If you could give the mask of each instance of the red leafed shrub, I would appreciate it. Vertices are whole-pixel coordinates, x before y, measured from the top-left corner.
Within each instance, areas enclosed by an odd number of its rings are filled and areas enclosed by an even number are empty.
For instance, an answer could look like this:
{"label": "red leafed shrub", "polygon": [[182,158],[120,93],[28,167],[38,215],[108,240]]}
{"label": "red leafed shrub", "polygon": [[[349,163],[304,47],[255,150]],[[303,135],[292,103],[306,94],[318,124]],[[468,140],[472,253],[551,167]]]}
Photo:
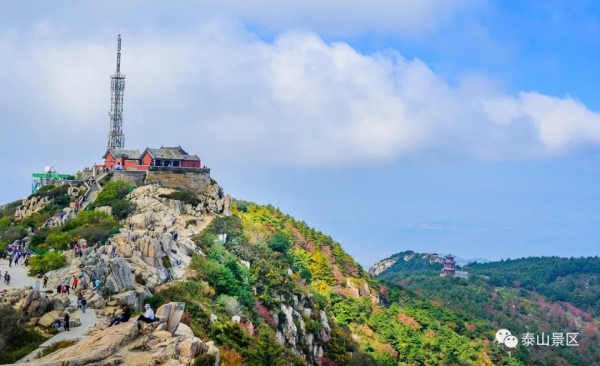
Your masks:
{"label": "red leafed shrub", "polygon": [[191,314],[189,311],[185,311],[182,315],[181,320],[181,322],[187,325],[191,325],[190,324],[192,320]]}
{"label": "red leafed shrub", "polygon": [[519,287],[521,286],[521,282],[517,280],[515,280],[514,279],[513,284],[515,287]]}
{"label": "red leafed shrub", "polygon": [[321,249],[322,254],[328,259],[331,260],[333,256],[332,253],[331,248],[328,246],[322,246]]}
{"label": "red leafed shrub", "polygon": [[470,331],[474,331],[476,330],[476,326],[473,324],[467,324],[466,327],[466,329]]}
{"label": "red leafed shrub", "polygon": [[257,301],[256,309],[260,317],[262,317],[265,321],[268,324],[272,327],[276,327],[276,323],[274,318],[273,318],[269,312],[269,311],[262,303],[258,302]]}
{"label": "red leafed shrub", "polygon": [[319,366],[336,366],[338,365],[334,362],[324,357],[322,357],[317,360]]}
{"label": "red leafed shrub", "polygon": [[387,298],[390,294],[389,289],[387,286],[381,286],[381,289],[380,287],[379,292],[380,296],[385,297]]}
{"label": "red leafed shrub", "polygon": [[358,269],[348,261],[344,261],[344,265],[343,263],[344,268],[351,277],[360,277],[360,273]]}
{"label": "red leafed shrub", "polygon": [[332,273],[338,284],[340,284],[340,285],[345,283],[345,278],[341,271],[339,269],[337,265],[334,265],[332,271]]}
{"label": "red leafed shrub", "polygon": [[302,248],[309,252],[314,252],[316,249],[315,244],[305,238],[304,237],[296,228],[292,227],[291,229],[298,242]]}
{"label": "red leafed shrub", "polygon": [[395,358],[399,357],[398,356],[398,353],[391,345],[387,344],[380,344],[376,346],[376,349],[379,351],[383,351],[388,353],[394,357]]}
{"label": "red leafed shrub", "polygon": [[250,336],[254,336],[255,335],[254,330],[254,326],[252,322],[248,321],[249,322],[241,321],[239,324],[243,329],[247,331]]}
{"label": "red leafed shrub", "polygon": [[405,314],[399,314],[398,317],[399,320],[403,323],[409,326],[414,330],[416,330],[420,328],[419,324],[411,317]]}

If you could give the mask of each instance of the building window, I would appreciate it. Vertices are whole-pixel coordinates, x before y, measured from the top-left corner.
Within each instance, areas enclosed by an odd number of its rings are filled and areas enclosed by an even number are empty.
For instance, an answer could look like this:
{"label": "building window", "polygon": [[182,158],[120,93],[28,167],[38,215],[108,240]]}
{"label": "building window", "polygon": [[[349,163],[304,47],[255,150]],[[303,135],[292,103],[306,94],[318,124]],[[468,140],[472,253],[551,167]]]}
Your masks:
{"label": "building window", "polygon": [[163,166],[163,161],[161,160],[156,160],[155,162],[155,166]]}
{"label": "building window", "polygon": [[173,161],[173,167],[179,167],[180,165],[180,161]]}

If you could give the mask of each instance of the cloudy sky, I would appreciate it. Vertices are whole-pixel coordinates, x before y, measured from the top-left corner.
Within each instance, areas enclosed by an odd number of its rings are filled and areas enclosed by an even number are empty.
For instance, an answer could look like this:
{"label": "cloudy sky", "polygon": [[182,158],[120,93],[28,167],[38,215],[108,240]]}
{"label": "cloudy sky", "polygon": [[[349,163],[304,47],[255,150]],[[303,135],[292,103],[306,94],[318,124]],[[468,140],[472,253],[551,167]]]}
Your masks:
{"label": "cloudy sky", "polygon": [[270,1],[258,0],[206,2],[190,1],[33,1],[3,2],[0,6],[0,116],[3,141],[0,147],[0,202],[8,202],[28,195],[32,174],[51,164],[58,172],[72,172],[100,161],[105,149],[110,98],[109,76],[115,69],[117,32],[123,33],[122,71],[126,76],[124,123],[127,149],[179,145],[200,156],[226,191],[238,198],[272,204],[331,235],[365,266],[399,251],[451,252],[465,258],[482,257],[493,259],[534,255],[597,255],[599,251],[600,116],[599,81],[600,6],[594,1],[553,1],[512,2],[473,0]]}

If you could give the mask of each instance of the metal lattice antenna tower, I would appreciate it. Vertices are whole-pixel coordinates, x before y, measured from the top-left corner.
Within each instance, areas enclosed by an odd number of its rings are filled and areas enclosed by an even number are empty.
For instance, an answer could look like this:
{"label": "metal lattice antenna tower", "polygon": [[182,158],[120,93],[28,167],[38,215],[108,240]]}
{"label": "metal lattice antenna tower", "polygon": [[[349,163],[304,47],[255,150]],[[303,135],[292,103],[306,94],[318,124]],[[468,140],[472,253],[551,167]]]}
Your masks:
{"label": "metal lattice antenna tower", "polygon": [[108,136],[108,140],[107,149],[123,149],[125,145],[125,139],[123,131],[123,98],[125,86],[125,75],[121,74],[120,70],[121,52],[121,36],[119,33],[118,38],[117,65],[115,74],[111,75],[111,109],[109,113],[110,121],[110,130]]}

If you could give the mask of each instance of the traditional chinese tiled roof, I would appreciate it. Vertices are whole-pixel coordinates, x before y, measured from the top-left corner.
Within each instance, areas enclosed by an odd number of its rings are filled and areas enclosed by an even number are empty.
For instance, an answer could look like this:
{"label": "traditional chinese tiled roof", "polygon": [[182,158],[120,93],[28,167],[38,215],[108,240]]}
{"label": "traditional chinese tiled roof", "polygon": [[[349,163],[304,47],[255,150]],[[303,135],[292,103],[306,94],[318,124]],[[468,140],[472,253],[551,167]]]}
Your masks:
{"label": "traditional chinese tiled roof", "polygon": [[134,159],[136,160],[140,158],[141,154],[139,150],[134,150],[114,149],[109,149],[105,154],[103,157],[104,159],[110,153],[114,158],[126,157],[130,159]]}
{"label": "traditional chinese tiled roof", "polygon": [[160,159],[183,160],[201,160],[198,156],[194,155],[190,155],[186,152],[180,147],[161,147],[160,149],[148,148],[144,152],[148,152],[153,159]]}

